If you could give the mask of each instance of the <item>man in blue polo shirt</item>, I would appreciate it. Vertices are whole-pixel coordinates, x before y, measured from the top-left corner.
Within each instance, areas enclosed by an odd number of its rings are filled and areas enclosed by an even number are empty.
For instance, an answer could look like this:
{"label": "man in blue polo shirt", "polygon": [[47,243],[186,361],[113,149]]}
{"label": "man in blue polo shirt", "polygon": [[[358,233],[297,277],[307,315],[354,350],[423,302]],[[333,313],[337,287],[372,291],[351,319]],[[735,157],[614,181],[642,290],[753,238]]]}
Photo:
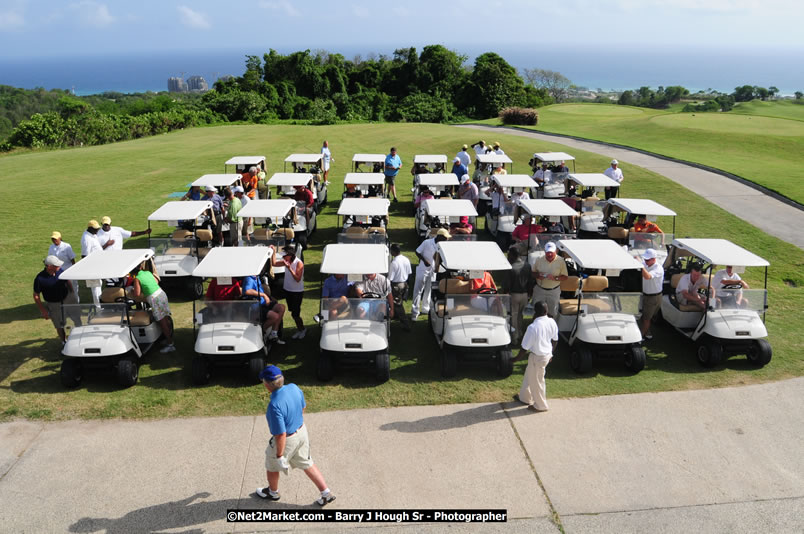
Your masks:
{"label": "man in blue polo shirt", "polygon": [[398,203],[398,200],[395,185],[395,179],[402,165],[401,159],[397,154],[395,147],[391,147],[390,152],[386,157],[384,165],[384,171],[386,184],[388,184],[393,195],[393,201]]}
{"label": "man in blue polo shirt", "polygon": [[[67,281],[60,279],[63,261],[53,255],[49,255],[44,261],[45,268],[35,277],[33,289],[33,298],[43,318],[50,319],[54,326],[62,343],[66,341],[65,327],[66,317],[70,317],[76,327],[82,325],[79,308],[70,304],[78,304],[77,296],[72,285]],[[66,309],[61,304],[68,305]]]}
{"label": "man in blue polo shirt", "polygon": [[264,343],[273,342],[283,346],[286,342],[279,338],[278,331],[283,321],[284,314],[286,310],[285,306],[265,293],[260,277],[256,276],[248,276],[243,278],[242,287],[243,295],[254,297],[259,297],[261,314],[263,321]]}
{"label": "man in blue polo shirt", "polygon": [[269,486],[257,488],[256,493],[260,498],[277,501],[281,498],[278,492],[279,471],[289,474],[289,468],[301,468],[322,494],[315,502],[321,507],[335,500],[335,496],[329,489],[322,474],[311,459],[308,433],[303,418],[306,404],[303,392],[294,384],[284,384],[284,378],[279,367],[269,365],[259,375],[265,387],[272,395],[266,411],[266,418],[272,435],[265,452],[266,457],[265,462]]}

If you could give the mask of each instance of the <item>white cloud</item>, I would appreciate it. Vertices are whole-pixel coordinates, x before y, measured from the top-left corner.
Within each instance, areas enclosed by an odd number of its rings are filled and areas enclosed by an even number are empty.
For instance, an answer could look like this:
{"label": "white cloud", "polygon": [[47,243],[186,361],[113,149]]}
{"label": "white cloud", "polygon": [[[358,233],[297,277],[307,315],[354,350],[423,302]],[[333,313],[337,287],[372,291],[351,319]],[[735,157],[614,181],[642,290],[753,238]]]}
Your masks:
{"label": "white cloud", "polygon": [[296,7],[287,0],[262,0],[259,5],[263,8],[275,11],[283,11],[287,16],[297,17],[301,15],[300,11],[296,9]]}
{"label": "white cloud", "polygon": [[179,12],[181,23],[188,27],[200,29],[209,29],[211,25],[206,14],[195,11],[188,7],[183,5],[181,5],[176,7]]}
{"label": "white cloud", "polygon": [[371,15],[370,11],[366,7],[352,4],[352,13],[355,17],[363,19],[368,19]]}
{"label": "white cloud", "polygon": [[84,0],[80,2],[71,4],[70,7],[78,13],[79,18],[83,25],[95,27],[105,27],[110,25],[115,22],[116,18],[110,14],[108,7],[104,4],[99,3],[89,0]]}
{"label": "white cloud", "polygon": [[21,10],[10,9],[5,11],[0,11],[0,30],[13,30],[24,26],[24,16]]}

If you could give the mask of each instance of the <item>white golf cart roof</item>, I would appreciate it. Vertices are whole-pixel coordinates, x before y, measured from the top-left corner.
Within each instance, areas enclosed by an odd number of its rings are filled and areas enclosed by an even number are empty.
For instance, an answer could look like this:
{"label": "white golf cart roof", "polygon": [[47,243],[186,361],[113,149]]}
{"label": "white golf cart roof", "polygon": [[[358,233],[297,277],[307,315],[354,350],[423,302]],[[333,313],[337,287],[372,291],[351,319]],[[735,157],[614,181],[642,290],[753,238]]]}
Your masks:
{"label": "white golf cart roof", "polygon": [[272,218],[284,217],[295,208],[296,203],[293,199],[286,198],[282,199],[266,199],[250,200],[247,205],[240,210],[239,215],[243,217]]}
{"label": "white golf cart roof", "polygon": [[762,266],[766,267],[770,265],[768,261],[727,240],[721,239],[694,239],[685,238],[673,240],[672,246],[688,251],[698,257],[711,264],[725,266],[740,266],[749,267]]}
{"label": "white golf cart roof", "polygon": [[352,161],[358,163],[384,163],[386,156],[383,154],[354,154]]}
{"label": "white golf cart roof", "polygon": [[344,198],[340,204],[337,214],[344,216],[348,215],[371,216],[387,216],[390,200],[385,198]]}
{"label": "white golf cart roof", "polygon": [[569,174],[569,179],[577,184],[586,187],[620,187],[620,183],[601,173],[578,173],[576,174]]}
{"label": "white golf cart roof", "polygon": [[265,160],[267,158],[264,156],[235,156],[226,161],[224,165],[250,165],[257,164]]}
{"label": "white golf cart roof", "polygon": [[216,247],[212,249],[208,253],[193,271],[193,276],[202,278],[221,277],[239,277],[256,275],[261,272],[272,254],[272,248],[263,246],[254,247]]}
{"label": "white golf cart roof", "polygon": [[529,188],[534,186],[535,182],[531,176],[523,174],[506,174],[500,175],[492,175],[491,178],[503,187],[520,187]]}
{"label": "white golf cart roof", "polygon": [[291,186],[302,185],[306,186],[313,178],[312,173],[286,173],[275,173],[267,182],[269,186]]}
{"label": "white golf cart roof", "polygon": [[483,154],[477,155],[476,159],[483,164],[511,163],[513,162],[507,155],[501,155],[494,153],[487,153]]}
{"label": "white golf cart roof", "polygon": [[562,201],[558,199],[531,199],[520,201],[520,205],[528,214],[536,216],[576,216],[577,212]]}
{"label": "white golf cart roof", "polygon": [[511,265],[497,244],[491,241],[443,241],[437,244],[442,266],[451,270],[511,270]]}
{"label": "white golf cart roof", "polygon": [[580,239],[576,240],[558,240],[558,249],[567,252],[579,268],[620,270],[629,269],[641,269],[643,265],[633,257],[614,241],[607,239]]}
{"label": "white golf cart roof", "polygon": [[229,186],[241,179],[241,175],[236,173],[231,173],[227,174],[206,174],[191,183],[192,186],[199,186],[203,187],[208,186],[220,187]]}
{"label": "white golf cart roof", "polygon": [[546,153],[534,153],[533,156],[536,159],[543,162],[570,161],[575,160],[575,157],[563,152],[548,152]]}
{"label": "white golf cart roof", "polygon": [[320,153],[315,154],[292,154],[285,158],[284,162],[297,163],[313,163],[317,162],[322,159],[323,155]]}
{"label": "white golf cart roof", "polygon": [[60,275],[60,279],[67,280],[93,280],[111,278],[123,278],[142,262],[153,257],[154,251],[150,249],[126,249],[122,250],[108,249],[91,254],[67,269]]}
{"label": "white golf cart roof", "polygon": [[418,174],[417,177],[419,186],[455,186],[459,185],[459,177],[453,173],[436,173],[434,174]]}
{"label": "white golf cart roof", "polygon": [[354,173],[347,173],[344,180],[344,184],[369,185],[379,185],[384,183],[385,177],[383,173],[369,173],[358,172]]}
{"label": "white golf cart roof", "polygon": [[416,164],[436,164],[440,163],[447,164],[447,155],[415,155],[413,163]]}
{"label": "white golf cart roof", "polygon": [[206,210],[212,208],[213,203],[210,201],[201,200],[197,201],[171,201],[166,203],[148,216],[148,221],[171,221],[195,219],[199,216]]}
{"label": "white golf cart roof", "polygon": [[387,273],[389,269],[389,254],[388,249],[385,245],[377,244],[327,244],[324,249],[320,272],[334,274],[358,275],[376,273]]}
{"label": "white golf cart roof", "polygon": [[460,199],[429,199],[425,201],[425,211],[432,216],[477,216],[477,212],[474,206],[470,200]]}
{"label": "white golf cart roof", "polygon": [[646,199],[634,199],[610,198],[608,203],[628,213],[635,214],[653,215],[660,216],[677,216],[675,212],[652,200]]}

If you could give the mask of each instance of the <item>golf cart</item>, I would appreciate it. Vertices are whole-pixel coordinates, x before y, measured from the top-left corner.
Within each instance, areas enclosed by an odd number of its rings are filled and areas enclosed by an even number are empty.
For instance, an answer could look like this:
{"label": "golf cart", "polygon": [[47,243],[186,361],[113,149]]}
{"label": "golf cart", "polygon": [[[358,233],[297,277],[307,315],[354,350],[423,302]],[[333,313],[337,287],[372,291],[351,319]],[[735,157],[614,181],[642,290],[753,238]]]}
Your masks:
{"label": "golf cart", "polygon": [[607,204],[606,200],[601,200],[599,196],[605,187],[620,187],[619,183],[601,173],[570,173],[567,183],[568,190],[566,194],[571,195],[573,188],[577,209],[580,213],[577,227],[579,237],[595,238],[608,236],[603,211]]}
{"label": "golf cart", "polygon": [[347,198],[342,200],[337,213],[337,225],[342,229],[337,238],[337,243],[366,243],[387,245],[388,211],[391,202],[385,198]]}
{"label": "golf cart", "polygon": [[[551,222],[561,222],[565,229],[570,227],[570,219],[577,216],[576,212],[560,199],[528,199],[520,202],[521,211],[531,216],[534,223],[538,223],[542,217],[548,217]],[[549,242],[556,243],[561,240],[575,239],[575,233],[563,233],[545,232],[543,233],[534,233],[529,235],[527,252],[529,264],[533,265],[539,257],[544,256],[544,246]]]}
{"label": "golf cart", "polygon": [[[248,172],[252,166],[258,168],[258,177],[261,172],[264,177],[267,170],[267,164],[265,156],[235,156],[226,161],[224,167],[224,172],[228,172],[228,166],[233,166],[233,171],[241,175]],[[270,198],[270,192],[262,179],[258,185],[259,198],[264,199]]]}
{"label": "golf cart", "polygon": [[534,174],[533,178],[536,180],[536,174],[541,164],[543,173],[542,180],[542,184],[537,184],[534,188],[534,198],[558,198],[565,195],[566,183],[569,172],[561,170],[561,162],[572,162],[572,172],[575,173],[575,158],[572,156],[563,152],[550,152],[548,153],[534,153],[532,158],[529,163]]}
{"label": "golf cart", "polygon": [[570,365],[578,374],[591,371],[593,356],[623,357],[626,367],[634,373],[641,371],[646,363],[645,351],[641,345],[643,339],[636,318],[640,311],[641,293],[609,292],[609,277],[619,276],[620,271],[628,269],[641,269],[643,265],[612,240],[576,240],[559,240],[558,249],[567,254],[576,267],[579,276],[571,276],[561,283],[562,297],[568,293],[572,294],[571,298],[561,298],[557,320],[560,336],[570,345]]}
{"label": "golf cart", "polygon": [[446,155],[415,155],[413,162],[414,174],[442,173],[446,172],[447,159]]}
{"label": "golf cart", "polygon": [[198,186],[203,189],[207,186],[213,186],[217,188],[220,194],[222,188],[227,187],[231,188],[238,185],[242,185],[240,174],[207,174],[202,176],[198,179],[191,183],[191,186]]}
{"label": "golf cart", "polygon": [[[520,211],[515,202],[512,200],[502,205],[499,214],[493,215],[491,210],[487,210],[485,216],[485,227],[495,238],[500,247],[505,250],[511,242],[511,234],[519,221]],[[523,192],[528,193],[534,184],[533,179],[527,175],[505,174],[491,175],[491,180],[501,186],[506,195],[510,197],[514,193]]]}
{"label": "golf cart", "polygon": [[[670,284],[662,298],[661,310],[662,318],[684,336],[696,343],[696,352],[699,363],[706,367],[713,367],[719,364],[724,357],[745,353],[749,362],[756,367],[762,367],[771,361],[773,348],[766,339],[768,335],[764,320],[768,306],[767,291],[767,275],[768,261],[727,240],[719,239],[675,239],[671,244],[665,264],[665,283],[669,280]],[[676,298],[675,290],[684,272],[693,262],[703,264],[701,276],[708,282],[706,286],[711,287],[716,265],[730,266],[739,271],[746,267],[765,267],[764,289],[744,289],[738,285],[705,290],[706,313],[693,305],[679,303]]]}
{"label": "golf cart", "polygon": [[[259,298],[245,296],[234,300],[193,301],[193,325],[195,341],[194,350],[196,354],[192,362],[192,381],[199,385],[209,383],[212,366],[247,366],[249,381],[259,382],[259,374],[266,365],[265,360],[272,346],[264,341]],[[234,277],[261,276],[272,255],[272,249],[267,247],[216,247],[204,258],[194,271],[194,275],[200,278],[215,278],[218,285],[231,285]]]}
{"label": "golf cart", "polygon": [[203,280],[193,277],[192,273],[199,261],[210,250],[209,246],[213,238],[213,232],[208,223],[212,217],[212,201],[200,201],[177,201],[167,202],[148,216],[148,227],[151,228],[151,221],[165,221],[169,227],[174,227],[169,237],[155,237],[149,232],[148,247],[155,252],[154,261],[163,289],[183,283],[192,298],[200,298],[203,294]]}
{"label": "golf cart", "polygon": [[477,212],[471,201],[462,199],[428,199],[422,203],[422,207],[417,211],[415,219],[415,225],[417,233],[420,239],[425,239],[431,230],[441,228],[445,228],[449,230],[451,224],[459,223],[461,216],[469,217],[469,221],[473,226],[474,230],[471,235],[476,235],[476,222]]}
{"label": "golf cart", "polygon": [[308,238],[316,227],[317,212],[319,204],[317,200],[315,185],[313,183],[313,175],[304,173],[276,173],[268,180],[268,185],[277,187],[276,199],[291,198],[296,194],[295,186],[304,186],[312,191],[314,200],[313,206],[307,206],[304,201],[297,201],[296,207],[297,211],[298,230],[295,224],[293,229],[297,234],[304,233]]}
{"label": "golf cart", "polygon": [[506,155],[500,155],[493,153],[488,153],[475,156],[477,164],[471,180],[477,185],[479,201],[477,206],[478,212],[483,217],[491,206],[491,199],[488,191],[489,187],[489,181],[494,169],[500,167],[504,164],[511,164],[511,170],[513,170],[513,161]]}
{"label": "golf cart", "polygon": [[[674,238],[676,213],[655,201],[647,199],[634,199],[612,198],[608,200],[603,213],[607,226],[607,236],[621,244],[628,244],[629,252],[634,256],[641,256],[647,248],[653,248],[657,254],[657,261],[663,264],[667,254],[667,248]],[[653,233],[637,232],[633,231],[634,223],[639,215],[646,215],[649,220],[655,222],[658,216],[672,217],[673,227],[672,233]]]}
{"label": "golf cart", "polygon": [[[426,187],[429,191],[433,193],[434,198],[452,198],[453,194],[457,191],[459,184],[458,177],[452,173],[440,173],[436,174],[418,174],[414,176],[412,192],[415,201],[421,193],[420,189]],[[424,209],[423,202],[421,202],[417,208],[414,201],[414,215],[419,211]]]}
{"label": "golf cart", "polygon": [[368,172],[382,174],[386,157],[384,154],[354,154],[352,161],[353,161],[354,173],[365,172],[359,167],[363,164],[371,165],[371,170]]}
{"label": "golf cart", "polygon": [[[380,294],[364,292],[361,298],[322,298],[320,311],[321,321],[320,353],[316,368],[317,377],[324,382],[333,378],[335,366],[347,367],[373,365],[378,382],[386,382],[390,377],[390,359],[388,350],[390,333],[389,301]],[[362,275],[375,273],[386,274],[389,269],[389,253],[386,245],[370,244],[329,244],[324,249],[320,271],[322,275],[335,274],[347,275],[352,281],[362,281]]]}
{"label": "golf cart", "polygon": [[353,184],[355,192],[359,192],[361,197],[376,197],[385,198],[384,188],[385,178],[384,173],[353,172],[355,173],[347,173],[344,180],[344,190],[342,198],[348,197],[348,186]]}
{"label": "golf cart", "polygon": [[476,293],[471,292],[472,278],[482,278],[485,271],[510,270],[511,266],[496,243],[487,241],[450,241],[440,241],[434,265],[438,283],[433,287],[429,321],[441,351],[441,375],[449,378],[456,374],[458,358],[465,361],[493,360],[499,377],[507,377],[512,373],[513,365],[510,343],[510,296],[497,294],[495,289],[485,288]]}
{"label": "golf cart", "polygon": [[285,158],[283,170],[287,173],[287,164],[290,163],[294,173],[311,173],[313,177],[315,188],[310,188],[314,191],[316,200],[316,210],[320,212],[321,207],[326,203],[327,197],[328,185],[322,179],[323,154],[320,153],[316,154],[292,154]]}
{"label": "golf cart", "polygon": [[[152,317],[149,306],[140,297],[136,301],[129,298],[123,287],[110,287],[102,290],[100,307],[93,304],[75,304],[65,305],[64,316],[80,316],[82,320],[70,332],[62,351],[64,358],[60,371],[60,378],[63,385],[70,388],[79,386],[86,369],[115,367],[118,382],[124,387],[129,387],[137,383],[139,361],[163,335],[161,327]],[[59,277],[63,280],[94,280],[112,278],[125,278],[135,267],[150,263],[152,268],[153,251],[146,249],[131,249],[117,250],[110,249],[92,254],[65,270]]]}

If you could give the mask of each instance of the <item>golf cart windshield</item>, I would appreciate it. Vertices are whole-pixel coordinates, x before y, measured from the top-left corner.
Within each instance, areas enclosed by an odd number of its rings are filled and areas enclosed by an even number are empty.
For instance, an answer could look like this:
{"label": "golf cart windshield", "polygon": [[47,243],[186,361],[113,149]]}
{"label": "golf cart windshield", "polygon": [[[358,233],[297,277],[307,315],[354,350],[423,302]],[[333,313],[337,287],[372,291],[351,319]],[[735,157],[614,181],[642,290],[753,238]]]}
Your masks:
{"label": "golf cart windshield", "polygon": [[664,250],[667,244],[671,243],[674,238],[674,234],[660,233],[644,233],[630,232],[628,236],[629,240],[629,247],[632,251],[636,251],[641,255],[646,249],[651,248],[655,250]]}
{"label": "golf cart windshield", "polygon": [[[67,304],[63,305],[63,319],[71,319],[75,326],[90,325],[104,325],[127,326],[126,303],[101,303],[99,307],[91,303],[83,304]],[[138,313],[147,315],[147,312],[143,311]],[[130,315],[134,316],[135,312],[132,311]]]}
{"label": "golf cart windshield", "polygon": [[155,256],[188,255],[195,255],[197,251],[197,242],[191,235],[185,239],[175,238],[150,238],[150,248],[155,251]]}
{"label": "golf cart windshield", "polygon": [[[258,300],[219,300],[215,301],[205,300],[201,308],[196,317],[198,324],[242,323],[247,323],[257,325],[261,324],[260,317],[260,306]],[[243,329],[237,328],[236,331],[239,332]]]}
{"label": "golf cart windshield", "polygon": [[321,298],[321,314],[324,321],[366,320],[377,321],[384,321],[387,316],[388,310],[388,300],[385,298]]}
{"label": "golf cart windshield", "polygon": [[763,289],[720,288],[715,291],[715,296],[716,308],[722,310],[747,310],[754,311],[758,313],[763,313],[768,309],[767,294],[767,290]]}
{"label": "golf cart windshield", "polygon": [[338,234],[337,239],[337,243],[352,244],[381,244],[383,245],[387,243],[387,238],[385,233],[377,232],[373,232],[368,229],[362,229],[361,227],[362,232],[343,232]]}
{"label": "golf cart windshield", "polygon": [[[642,293],[612,292],[604,292],[599,293],[581,293],[580,310],[581,314],[622,313],[637,316],[640,312],[640,302],[642,297]],[[568,314],[565,308],[561,313]]]}
{"label": "golf cart windshield", "polygon": [[528,249],[532,251],[544,251],[544,246],[550,242],[556,243],[561,240],[569,240],[577,237],[573,234],[547,233],[533,233],[529,235]]}
{"label": "golf cart windshield", "polygon": [[445,299],[445,317],[472,316],[490,316],[494,317],[507,318],[510,313],[510,296],[498,294],[474,294],[456,295],[448,294]]}

